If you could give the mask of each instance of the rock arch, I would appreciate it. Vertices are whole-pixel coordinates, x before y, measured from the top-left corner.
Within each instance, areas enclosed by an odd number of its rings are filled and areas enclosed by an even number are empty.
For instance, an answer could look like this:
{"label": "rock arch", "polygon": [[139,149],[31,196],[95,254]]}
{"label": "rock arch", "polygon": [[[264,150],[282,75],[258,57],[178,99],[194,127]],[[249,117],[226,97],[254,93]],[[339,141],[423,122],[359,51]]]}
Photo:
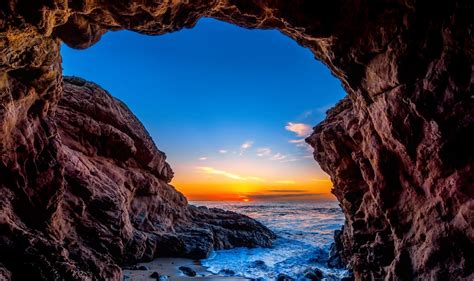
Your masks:
{"label": "rock arch", "polygon": [[[101,35],[109,30],[129,29],[146,34],[156,35],[193,26],[201,16],[212,17],[249,28],[276,28],[313,52],[316,58],[324,62],[341,81],[348,94],[328,115],[307,141],[315,147],[315,157],[332,178],[335,193],[341,203],[347,220],[343,233],[344,255],[351,265],[357,279],[473,279],[473,232],[474,194],[473,158],[474,129],[472,5],[468,0],[444,1],[387,0],[380,2],[341,0],[324,2],[307,0],[284,1],[272,0],[121,1],[9,0],[0,3],[0,154],[0,231],[2,249],[23,249],[29,254],[24,263],[37,268],[44,278],[88,278],[74,262],[79,258],[63,243],[68,229],[63,208],[70,187],[66,168],[65,139],[58,133],[62,128],[55,116],[61,115],[61,98],[67,85],[63,86],[59,48],[60,40],[75,48],[86,48],[99,40]],[[163,158],[155,160],[138,160],[139,165],[160,167],[157,178],[167,179],[170,175]],[[19,269],[8,265],[7,251],[2,251],[0,267],[5,276],[17,274]],[[18,239],[14,238],[25,230],[32,235]],[[89,244],[91,258],[99,245]],[[57,251],[64,254],[46,256],[41,253]]]}

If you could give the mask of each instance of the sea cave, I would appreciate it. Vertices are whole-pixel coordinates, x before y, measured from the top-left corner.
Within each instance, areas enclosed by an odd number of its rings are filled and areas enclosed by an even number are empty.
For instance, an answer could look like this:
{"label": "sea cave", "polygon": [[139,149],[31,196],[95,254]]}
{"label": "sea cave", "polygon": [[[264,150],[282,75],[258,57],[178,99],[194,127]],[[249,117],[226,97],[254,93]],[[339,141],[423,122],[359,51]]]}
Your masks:
{"label": "sea cave", "polygon": [[331,109],[305,140],[314,150],[313,156],[332,181],[333,191],[344,213],[345,223],[339,238],[339,255],[352,271],[354,280],[473,280],[474,257],[474,192],[473,157],[474,129],[472,5],[469,1],[383,1],[378,3],[355,1],[333,1],[321,3],[307,0],[295,1],[214,0],[210,1],[74,1],[56,0],[35,2],[8,0],[0,3],[0,125],[0,280],[122,280],[122,266],[164,256],[206,257],[210,250],[238,247],[270,247],[275,234],[257,221],[235,213],[189,205],[185,197],[170,186],[174,172],[141,123],[125,105],[111,96],[98,85],[79,78],[63,77],[60,50],[61,43],[77,49],[92,47],[107,31],[128,30],[149,35],[160,35],[192,27],[204,16],[251,29],[276,29],[313,53],[341,82],[347,95]]}

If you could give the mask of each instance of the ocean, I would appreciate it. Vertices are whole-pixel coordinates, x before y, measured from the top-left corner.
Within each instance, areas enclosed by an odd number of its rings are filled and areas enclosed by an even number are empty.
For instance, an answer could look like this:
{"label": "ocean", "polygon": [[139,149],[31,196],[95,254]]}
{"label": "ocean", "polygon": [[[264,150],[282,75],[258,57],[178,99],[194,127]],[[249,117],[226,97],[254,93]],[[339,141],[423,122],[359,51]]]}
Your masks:
{"label": "ocean", "polygon": [[318,268],[323,272],[327,280],[338,280],[347,274],[346,270],[328,268],[326,263],[335,230],[340,229],[344,222],[344,216],[337,202],[333,201],[281,202],[213,202],[195,201],[189,203],[198,206],[215,207],[244,214],[259,221],[276,233],[277,237],[272,248],[256,248],[252,249],[242,248],[214,251],[210,257],[201,261],[203,266],[207,267],[210,272],[217,273],[231,270],[238,276],[266,280],[274,280],[281,272],[294,278],[300,277],[303,271],[309,268]]}

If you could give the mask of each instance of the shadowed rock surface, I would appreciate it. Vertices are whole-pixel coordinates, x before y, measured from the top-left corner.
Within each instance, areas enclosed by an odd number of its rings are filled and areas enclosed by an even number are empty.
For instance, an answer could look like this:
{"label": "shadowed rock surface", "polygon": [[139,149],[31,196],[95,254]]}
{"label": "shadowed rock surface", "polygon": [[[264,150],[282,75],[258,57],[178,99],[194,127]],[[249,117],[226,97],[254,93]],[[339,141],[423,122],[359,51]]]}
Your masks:
{"label": "shadowed rock surface", "polygon": [[[98,41],[107,30],[129,29],[147,34],[161,34],[193,26],[200,17],[208,16],[249,28],[276,28],[313,52],[340,79],[348,94],[315,129],[308,142],[315,147],[315,157],[334,182],[334,192],[341,204],[347,220],[342,237],[344,258],[349,262],[357,280],[383,279],[392,280],[474,280],[474,221],[474,159],[473,35],[473,6],[470,0],[437,1],[389,0],[374,1],[252,0],[171,1],[97,0],[84,1],[48,0],[27,1],[7,0],[0,3],[0,210],[0,276],[14,276],[27,268],[41,269],[37,276],[83,279],[91,275],[103,278],[95,267],[123,257],[118,237],[133,235],[132,241],[147,241],[129,246],[136,249],[132,256],[148,255],[154,240],[142,233],[155,227],[166,233],[172,222],[197,212],[204,216],[209,213],[186,208],[184,199],[169,190],[167,183],[171,172],[158,152],[148,155],[150,148],[147,142],[133,144],[136,132],[123,124],[85,124],[93,131],[80,133],[67,142],[60,132],[75,133],[68,125],[54,116],[64,114],[59,103],[63,94],[59,49],[61,40],[74,48],[86,48]],[[142,217],[140,212],[150,212],[149,207],[135,204],[125,183],[148,181],[148,176],[136,178],[132,168],[127,176],[112,171],[112,161],[118,168],[131,167],[141,169],[163,188],[151,192],[171,193],[161,204],[159,224]],[[95,202],[84,212],[82,202],[69,202],[90,196],[81,184],[103,184],[104,190],[92,190],[97,197],[118,182],[104,183],[102,179],[113,179],[124,183],[123,194]],[[87,219],[91,212],[98,217],[98,224],[114,225],[114,229],[102,228],[96,233],[87,229],[81,230],[90,239],[65,235],[71,229],[74,236],[76,218]],[[139,225],[136,233],[125,227],[127,216],[111,216],[124,201],[130,201],[131,220]],[[91,175],[80,175],[72,163],[81,153],[84,157],[78,163],[89,170]],[[65,259],[79,254],[88,273]],[[182,228],[174,231],[189,239],[201,234]],[[116,278],[119,271],[114,262],[109,265],[110,280]],[[108,135],[107,147],[96,134],[97,130]],[[109,243],[95,239],[99,233],[117,242]],[[64,243],[85,252],[65,251]],[[2,251],[20,245],[24,252]],[[75,183],[81,196],[70,192]],[[123,153],[108,149],[108,145],[122,149]],[[78,206],[69,211],[63,206]]]}
{"label": "shadowed rock surface", "polygon": [[[0,247],[2,261],[15,279],[74,280],[89,279],[118,280],[122,278],[119,266],[161,256],[178,256],[196,258],[206,258],[213,249],[224,249],[242,246],[249,247],[270,246],[275,235],[261,224],[243,215],[217,209],[189,206],[185,197],[169,184],[174,173],[166,162],[164,153],[158,150],[146,130],[125,105],[94,84],[78,78],[64,78],[63,95],[57,106],[54,118],[61,145],[57,149],[61,157],[55,159],[63,168],[63,189],[51,224],[42,226],[31,226],[28,219],[36,221],[34,210],[23,209],[22,213],[18,213],[17,201],[7,202],[0,198],[7,220],[1,224]],[[12,198],[20,196],[11,192]]]}
{"label": "shadowed rock surface", "polygon": [[343,268],[347,267],[348,263],[348,258],[344,253],[344,246],[342,240],[343,230],[343,226],[341,230],[336,230],[334,233],[334,242],[331,244],[327,264],[329,268]]}

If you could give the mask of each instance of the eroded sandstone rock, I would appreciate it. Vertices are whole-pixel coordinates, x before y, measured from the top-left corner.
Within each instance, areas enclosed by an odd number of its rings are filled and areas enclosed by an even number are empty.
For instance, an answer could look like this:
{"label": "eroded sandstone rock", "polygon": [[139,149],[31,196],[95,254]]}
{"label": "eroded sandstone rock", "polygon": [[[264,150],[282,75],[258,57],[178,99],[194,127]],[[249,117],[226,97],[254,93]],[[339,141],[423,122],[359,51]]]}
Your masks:
{"label": "eroded sandstone rock", "polygon": [[[90,127],[92,140],[83,140],[84,148],[71,140],[65,145],[60,135],[54,114],[61,114],[61,106],[57,105],[63,94],[59,50],[61,40],[72,47],[85,48],[98,41],[107,30],[127,29],[149,34],[161,34],[193,26],[200,17],[209,16],[249,28],[277,28],[310,50],[340,79],[349,96],[332,110],[308,141],[315,147],[315,157],[332,178],[335,194],[341,202],[347,220],[342,237],[344,252],[353,268],[356,279],[419,280],[473,280],[474,157],[473,38],[473,8],[470,0],[439,1],[395,0],[372,1],[254,0],[168,1],[46,0],[29,1],[7,0],[0,2],[0,201],[1,246],[7,248],[21,241],[25,251],[0,252],[4,269],[0,274],[6,275],[22,270],[17,261],[43,270],[38,276],[69,276],[78,280],[97,274],[96,261],[101,264],[121,255],[121,243],[92,243],[87,245],[88,252],[66,252],[58,244],[74,225],[74,218],[90,215],[80,207],[85,203],[75,202],[77,209],[65,210],[75,199],[68,191],[73,183],[87,197],[88,191],[81,187],[76,166],[66,164],[81,152],[87,161],[77,163],[91,171],[88,184],[106,178],[127,182],[148,182],[148,176],[138,176],[131,171],[126,178],[111,172],[110,161],[145,170],[162,189],[152,192],[167,192],[167,169],[156,152],[155,162],[136,151],[149,151],[146,143],[132,145],[135,134],[128,132],[125,124],[84,124]],[[113,206],[124,203],[131,189],[112,198],[104,196],[105,207],[92,203],[91,213],[114,226],[116,234],[126,222],[126,217],[113,217],[109,213],[120,212]],[[159,226],[165,229],[187,213],[178,195],[160,203],[166,215]],[[130,256],[148,256],[155,240],[125,227],[124,235],[133,235],[135,252]],[[158,227],[139,214],[150,209],[130,202],[136,215],[129,219],[144,229]],[[65,257],[81,254],[90,271],[81,271]],[[97,133],[102,131],[110,137],[110,145],[124,150],[124,156],[100,143]],[[100,277],[115,278],[119,269],[112,267]],[[93,152],[110,160],[105,162],[90,158]],[[168,213],[167,202],[179,205],[178,210]],[[99,234],[113,239],[107,229],[102,229]],[[71,247],[85,241],[71,239]],[[84,235],[95,236],[85,225]],[[63,216],[66,210],[73,218]],[[127,162],[120,157],[131,156]],[[156,177],[157,170],[165,173]]]}
{"label": "eroded sandstone rock", "polygon": [[258,247],[271,245],[274,234],[261,224],[245,216],[216,209],[199,208],[188,205],[186,198],[169,184],[173,174],[164,154],[158,150],[143,126],[125,105],[94,84],[78,78],[64,78],[62,98],[59,102],[54,116],[58,137],[61,144],[58,148],[57,166],[63,167],[62,175],[63,183],[50,224],[39,226],[30,222],[40,222],[35,209],[24,208],[15,198],[22,198],[14,190],[9,194],[10,206],[4,204],[1,223],[0,243],[1,261],[8,270],[0,271],[8,280],[10,272],[15,279],[22,280],[28,278],[48,280],[85,280],[89,279],[118,280],[122,279],[120,265],[151,259],[158,256],[178,256],[200,258],[208,256],[213,249],[224,249],[239,246]]}
{"label": "eroded sandstone rock", "polygon": [[[397,99],[390,101],[381,94],[379,101],[371,104],[362,115],[356,113],[353,99],[346,98],[328,112],[328,118],[316,127],[314,133],[307,140],[315,149],[315,156],[322,168],[330,174],[334,185],[333,192],[340,201],[346,217],[345,227],[341,238],[344,246],[342,257],[348,259],[357,279],[375,279],[380,278],[408,280],[419,278],[426,280],[468,280],[472,277],[473,247],[473,199],[472,162],[467,162],[462,169],[450,166],[467,155],[450,154],[451,162],[439,160],[444,145],[437,146],[441,136],[440,127],[434,126],[433,120],[427,120],[418,115],[413,103],[408,111],[415,109],[416,113],[403,112],[405,119],[392,123],[388,121],[387,112],[401,112]],[[405,134],[395,134],[397,138],[387,138],[387,130],[394,133],[398,130],[411,131],[406,127],[417,123],[420,127],[410,134],[417,135],[418,143],[412,150],[413,155],[409,155],[410,146],[402,145],[400,138],[410,137]],[[374,123],[384,123],[385,130],[376,130]]]}

